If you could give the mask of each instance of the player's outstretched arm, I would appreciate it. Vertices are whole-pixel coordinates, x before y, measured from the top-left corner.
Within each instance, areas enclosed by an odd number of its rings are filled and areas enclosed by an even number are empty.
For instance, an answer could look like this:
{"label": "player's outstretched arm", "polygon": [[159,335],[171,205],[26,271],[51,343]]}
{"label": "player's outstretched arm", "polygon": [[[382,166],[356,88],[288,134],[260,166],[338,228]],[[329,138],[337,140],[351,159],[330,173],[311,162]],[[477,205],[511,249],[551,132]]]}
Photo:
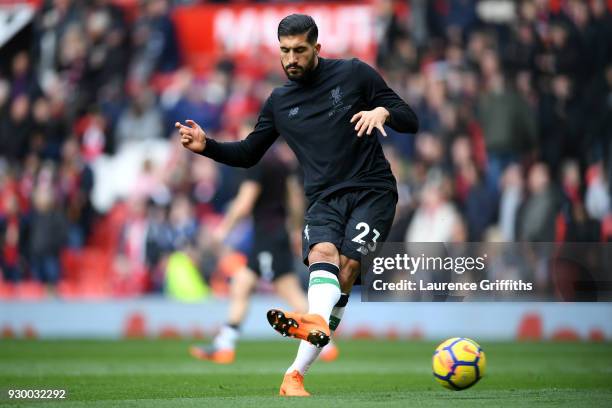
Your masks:
{"label": "player's outstretched arm", "polygon": [[206,146],[206,134],[202,128],[198,124],[192,120],[187,119],[185,122],[188,126],[183,125],[179,122],[176,122],[175,125],[179,132],[181,142],[184,147],[190,150],[195,153],[202,154]]}
{"label": "player's outstretched arm", "polygon": [[246,139],[236,142],[218,142],[213,139],[207,138],[206,134],[198,124],[191,120],[186,120],[187,126],[183,125],[178,122],[175,124],[181,136],[181,143],[188,149],[194,152],[210,158],[218,162],[235,167],[250,167],[256,164],[276,139],[278,136],[274,123],[270,98],[265,103],[254,130],[248,135]]}

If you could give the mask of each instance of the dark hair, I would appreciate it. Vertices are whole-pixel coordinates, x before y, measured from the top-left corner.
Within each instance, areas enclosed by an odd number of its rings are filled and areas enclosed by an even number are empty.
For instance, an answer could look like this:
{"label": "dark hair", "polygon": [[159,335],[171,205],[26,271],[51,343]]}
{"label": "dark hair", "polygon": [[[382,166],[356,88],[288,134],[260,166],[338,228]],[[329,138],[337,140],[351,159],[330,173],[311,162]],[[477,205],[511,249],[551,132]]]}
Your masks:
{"label": "dark hair", "polygon": [[279,41],[281,36],[289,36],[298,35],[306,33],[307,35],[307,41],[312,44],[315,44],[318,38],[318,29],[314,19],[310,16],[302,14],[292,14],[287,16],[280,21],[277,34]]}

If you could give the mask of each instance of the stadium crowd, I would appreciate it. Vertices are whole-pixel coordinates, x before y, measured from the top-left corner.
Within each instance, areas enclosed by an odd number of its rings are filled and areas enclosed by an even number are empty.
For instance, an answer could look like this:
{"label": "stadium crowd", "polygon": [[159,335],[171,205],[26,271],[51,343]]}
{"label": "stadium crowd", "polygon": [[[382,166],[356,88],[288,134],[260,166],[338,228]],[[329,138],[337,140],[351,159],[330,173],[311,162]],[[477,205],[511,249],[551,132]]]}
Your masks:
{"label": "stadium crowd", "polygon": [[[173,130],[174,121],[192,118],[216,139],[235,140],[246,135],[270,89],[286,80],[276,63],[269,73],[237,69],[234,61],[223,56],[207,74],[196,74],[185,64],[172,16],[174,5],[196,2],[143,1],[133,16],[110,1],[53,0],[43,3],[31,26],[31,41],[15,52],[0,74],[0,267],[4,284],[35,280],[66,296],[79,294],[129,296],[172,290],[202,277],[201,287],[210,285],[217,294],[227,289],[225,279],[240,256],[217,254],[208,239],[241,180],[242,172],[198,157],[182,149]],[[516,15],[508,22],[496,23],[481,21],[474,0],[414,0],[406,2],[376,1],[378,48],[375,64],[393,88],[415,109],[421,123],[418,135],[390,134],[381,140],[398,182],[400,197],[394,228],[388,241],[420,242],[533,241],[604,242],[612,240],[612,16],[604,0],[578,1],[523,0],[516,3]],[[92,196],[101,176],[95,169],[101,159],[120,156],[135,146],[159,143],[164,147],[164,161],[144,159],[137,178],[124,195],[103,208],[95,207]],[[242,226],[232,244],[245,251],[249,244],[248,226]],[[187,263],[196,273],[187,279],[182,274]],[[75,276],[85,269],[91,278]]]}

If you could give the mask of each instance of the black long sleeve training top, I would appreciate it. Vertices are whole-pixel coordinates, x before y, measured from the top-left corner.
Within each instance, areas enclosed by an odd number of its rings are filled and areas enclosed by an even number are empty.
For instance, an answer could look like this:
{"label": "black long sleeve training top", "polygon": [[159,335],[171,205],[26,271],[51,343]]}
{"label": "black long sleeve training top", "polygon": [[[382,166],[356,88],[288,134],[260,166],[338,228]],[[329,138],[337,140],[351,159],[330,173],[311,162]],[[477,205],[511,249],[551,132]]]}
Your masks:
{"label": "black long sleeve training top", "polygon": [[383,107],[391,114],[386,124],[398,132],[415,133],[418,129],[418,120],[412,109],[391,89],[374,69],[358,59],[346,60],[319,58],[318,64],[308,82],[290,81],[283,86],[275,89],[265,103],[253,131],[243,141],[222,143],[207,139],[203,155],[230,166],[249,167],[257,163],[279,135],[283,136],[296,155],[304,173],[304,189],[307,198],[311,203],[341,189],[352,188],[382,188],[396,190],[396,183],[376,135],[357,137],[354,123],[350,123],[351,117],[360,111]]}

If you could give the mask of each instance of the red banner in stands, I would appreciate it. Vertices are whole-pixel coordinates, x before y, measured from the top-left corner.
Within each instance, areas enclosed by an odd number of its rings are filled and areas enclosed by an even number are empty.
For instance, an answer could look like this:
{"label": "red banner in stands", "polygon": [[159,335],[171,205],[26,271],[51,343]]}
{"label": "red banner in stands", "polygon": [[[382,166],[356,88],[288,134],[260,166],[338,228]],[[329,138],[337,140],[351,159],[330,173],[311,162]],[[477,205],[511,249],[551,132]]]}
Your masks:
{"label": "red banner in stands", "polygon": [[294,13],[303,13],[311,15],[315,20],[319,29],[319,39],[322,45],[322,54],[327,57],[342,56],[354,56],[371,62],[375,55],[375,10],[371,3],[294,3],[289,5],[285,4],[232,5],[226,6],[206,5],[178,7],[173,14],[184,59],[189,65],[198,70],[210,67],[216,58],[222,55],[262,60],[272,55],[278,55],[278,41],[276,35],[278,24],[284,16]]}

